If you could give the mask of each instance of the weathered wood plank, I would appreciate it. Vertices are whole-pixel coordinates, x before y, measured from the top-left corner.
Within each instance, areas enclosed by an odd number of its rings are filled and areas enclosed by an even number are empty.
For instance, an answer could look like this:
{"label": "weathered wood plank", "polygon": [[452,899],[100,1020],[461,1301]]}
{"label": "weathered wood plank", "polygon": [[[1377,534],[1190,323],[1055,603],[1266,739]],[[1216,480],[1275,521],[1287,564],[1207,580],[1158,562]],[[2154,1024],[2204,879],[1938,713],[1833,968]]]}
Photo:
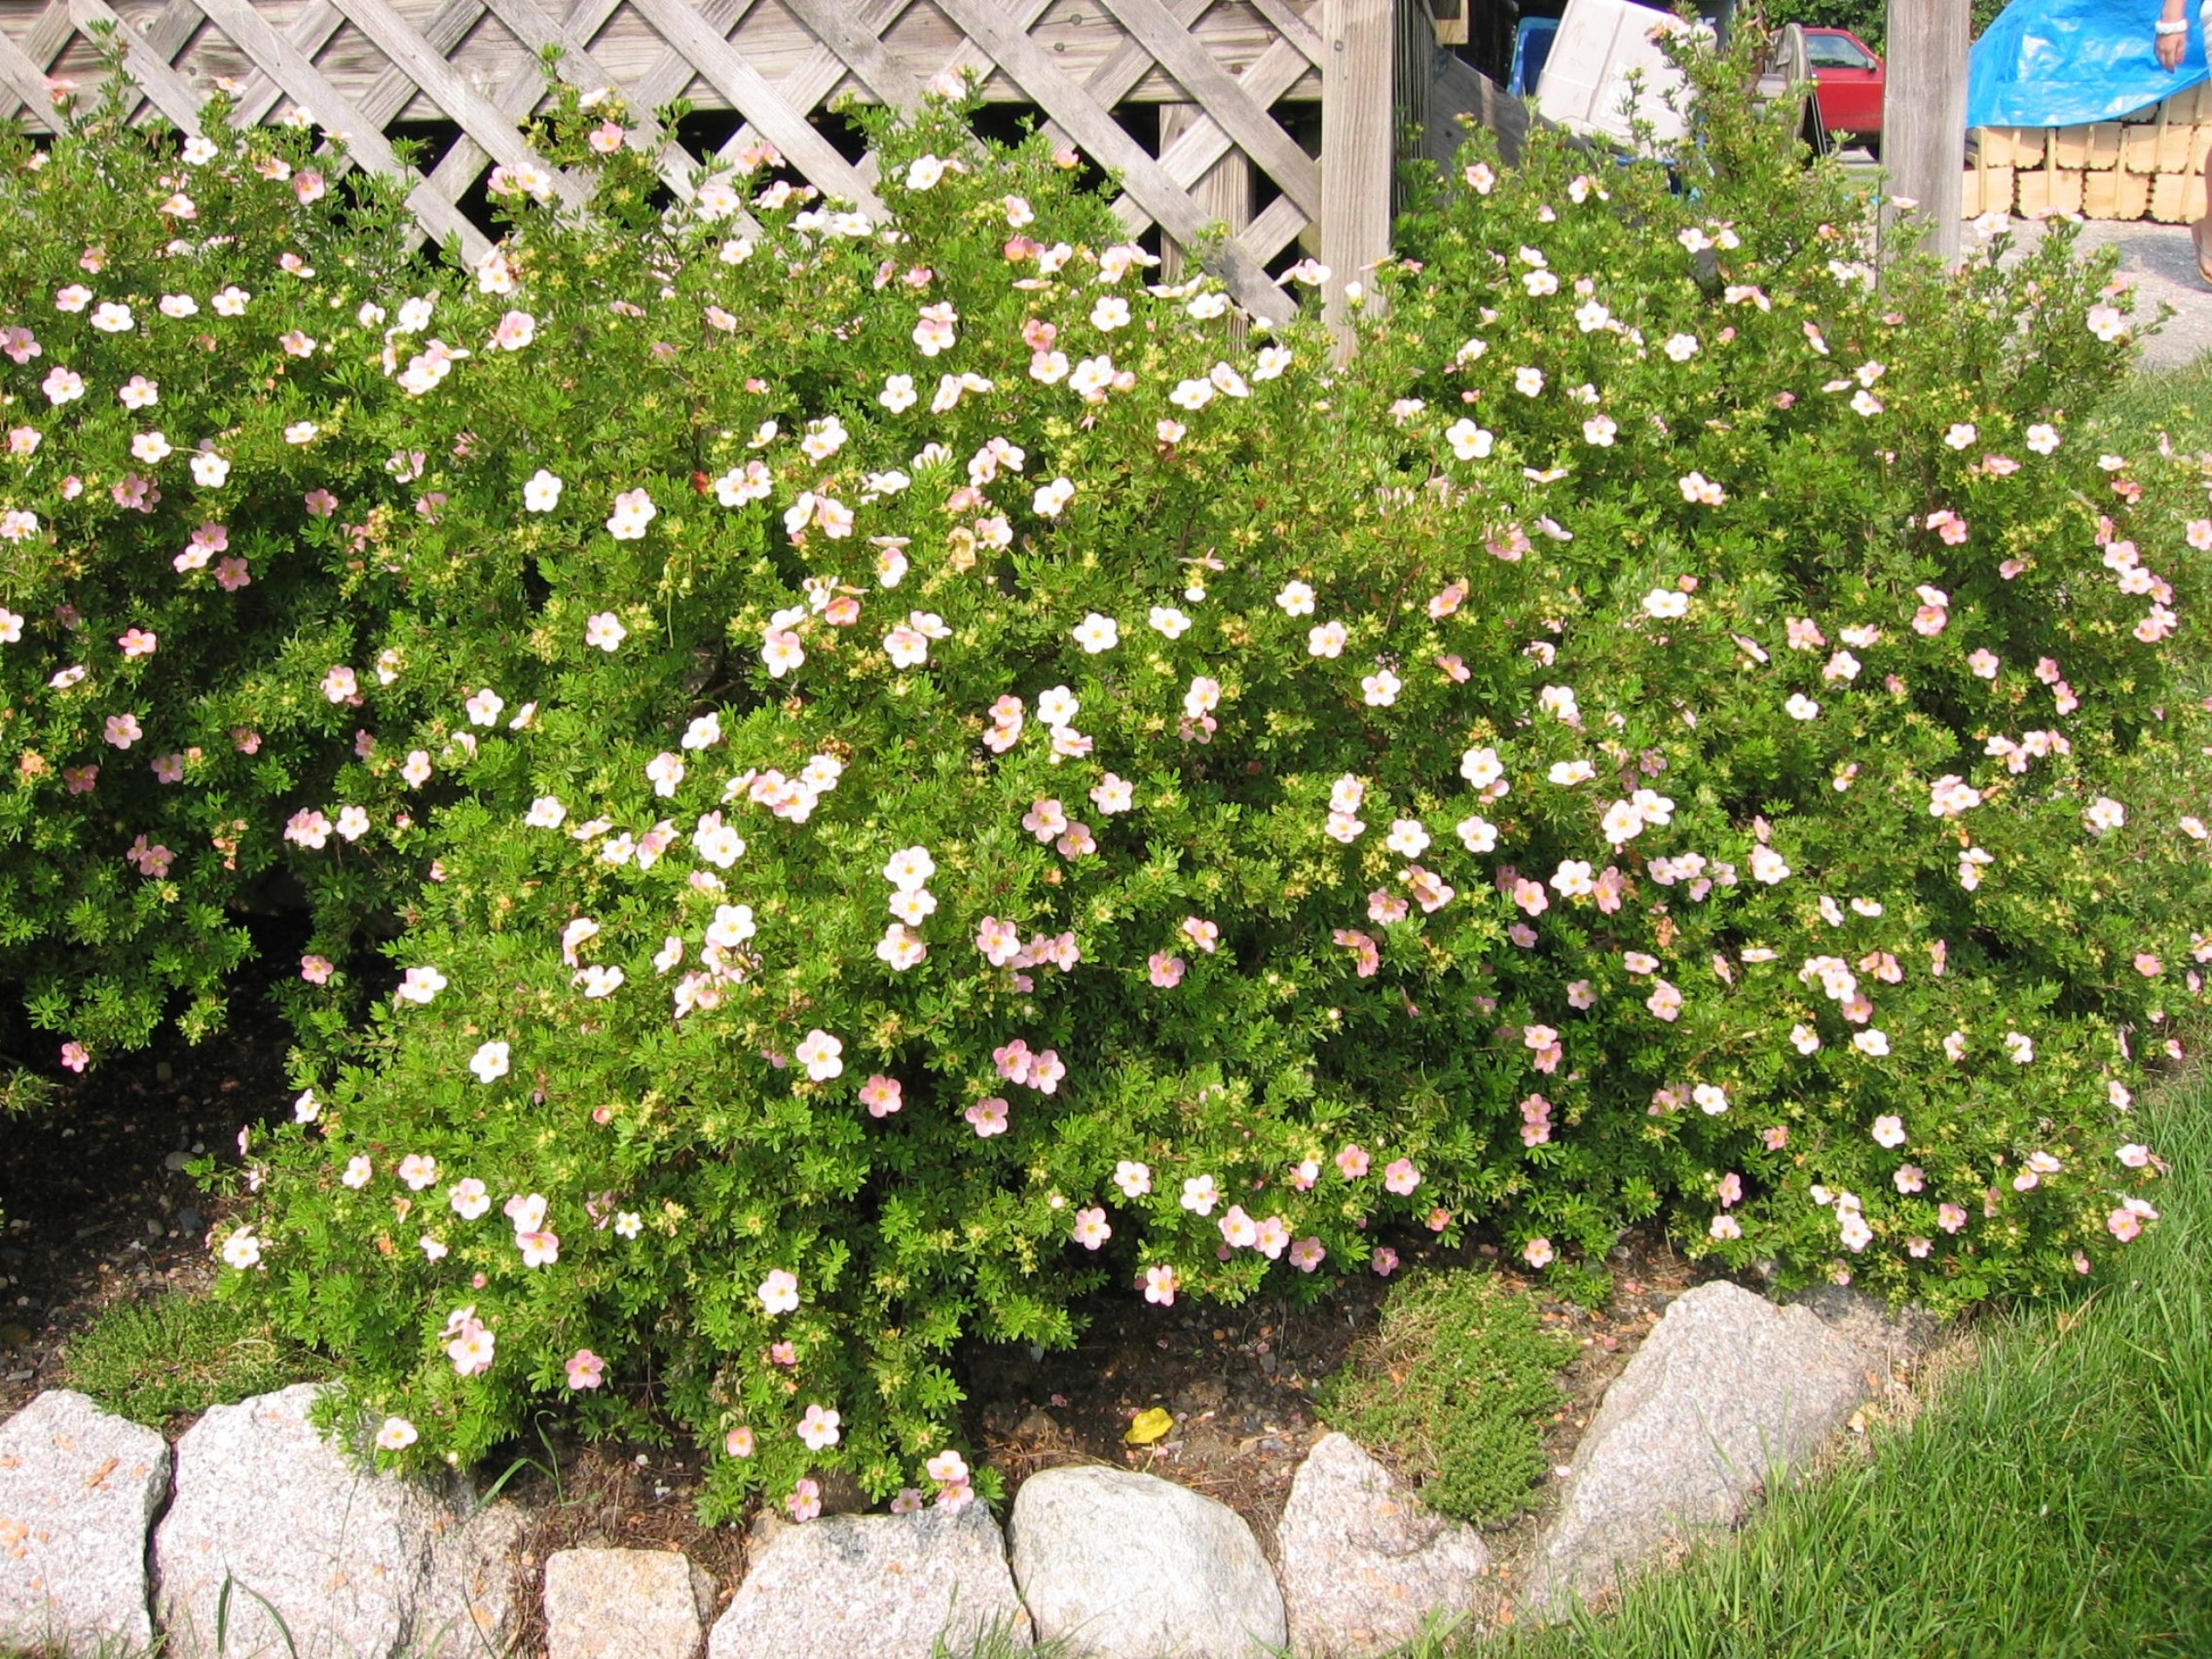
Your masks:
{"label": "weathered wood plank", "polygon": [[[295,19],[287,34],[305,58],[312,61],[343,24],[343,16],[327,0],[314,0]],[[261,123],[282,97],[282,89],[257,69],[241,83],[233,124],[241,128]]]}
{"label": "weathered wood plank", "polygon": [[[1162,151],[1161,163],[1172,178],[1186,186],[1196,181],[1232,149],[1232,140],[1219,125],[1210,118],[1199,118]],[[1240,78],[1257,102],[1270,105],[1307,74],[1302,55],[1286,43],[1279,42]],[[1125,196],[1115,207],[1127,222],[1131,204]]]}
{"label": "weathered wood plank", "polygon": [[194,129],[201,105],[200,97],[167,63],[146,50],[144,42],[101,0],[70,0],[71,18],[89,37],[93,23],[105,23],[114,27],[126,42],[125,69],[167,118],[180,128]]}
{"label": "weathered wood plank", "polygon": [[1883,105],[1883,160],[1891,172],[1891,192],[1917,203],[1915,222],[1899,226],[1895,208],[1884,209],[1885,254],[1922,243],[1947,261],[1958,259],[1960,249],[1970,9],[1966,0],[1888,0],[1886,47],[1888,67]]}
{"label": "weathered wood plank", "polygon": [[[458,238],[464,255],[473,261],[489,251],[490,243],[456,209],[411,168],[403,166],[377,127],[370,125],[325,77],[243,0],[193,0],[203,12],[275,78],[293,99],[324,130],[342,138],[362,163],[411,184],[406,200],[419,221],[438,235]],[[71,0],[72,7],[98,5],[102,0]]]}
{"label": "weathered wood plank", "polygon": [[800,112],[793,109],[738,51],[701,23],[698,14],[680,0],[632,0],[672,44],[685,52],[700,71],[813,182],[828,194],[850,200],[873,214],[883,215],[885,209],[871,187]]}
{"label": "weathered wood plank", "polygon": [[1348,350],[1352,339],[1344,290],[1348,282],[1367,283],[1373,265],[1389,254],[1394,125],[1391,94],[1394,68],[1394,0],[1324,0],[1324,36],[1327,40],[1322,125],[1321,261],[1332,273],[1324,287],[1324,315],[1338,335],[1339,351]]}
{"label": "weathered wood plank", "polygon": [[920,102],[921,86],[907,65],[897,59],[883,44],[880,28],[870,28],[840,0],[781,0],[817,37],[852,70],[877,99],[899,109],[916,108]]}
{"label": "weathered wood plank", "polygon": [[1319,211],[1320,178],[1312,160],[1269,115],[1155,0],[1105,0],[1105,3],[1137,40],[1179,81],[1213,121],[1224,128],[1246,154],[1266,168],[1281,189],[1311,213]]}
{"label": "weathered wood plank", "polygon": [[45,70],[29,57],[13,40],[0,35],[0,75],[20,108],[35,111],[51,107],[51,97]]}
{"label": "weathered wood plank", "polygon": [[[1187,193],[1077,85],[1067,78],[1034,42],[1009,27],[1008,19],[983,0],[939,0],[956,22],[1096,159],[1120,173],[1129,191],[1168,233],[1187,246],[1204,229],[1204,222]],[[1287,316],[1291,308],[1286,298],[1233,242],[1222,247],[1218,257],[1222,275],[1236,301],[1249,311],[1277,320]]]}
{"label": "weathered wood plank", "polygon": [[[390,56],[395,65],[409,75],[478,146],[508,167],[520,167],[536,160],[517,130],[512,118],[454,72],[445,58],[411,29],[386,0],[335,0],[350,20]],[[590,198],[589,187],[562,169],[548,167],[553,191],[572,207],[580,207]]]}

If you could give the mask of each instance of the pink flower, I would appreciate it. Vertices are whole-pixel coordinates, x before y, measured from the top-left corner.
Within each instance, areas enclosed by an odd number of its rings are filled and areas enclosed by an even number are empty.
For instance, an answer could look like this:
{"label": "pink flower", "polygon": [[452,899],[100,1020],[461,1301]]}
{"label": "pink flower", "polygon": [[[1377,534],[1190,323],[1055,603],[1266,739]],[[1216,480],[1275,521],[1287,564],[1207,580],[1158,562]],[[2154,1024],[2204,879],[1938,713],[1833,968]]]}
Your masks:
{"label": "pink flower", "polygon": [[1074,1242],[1094,1252],[1099,1249],[1113,1234],[1103,1208],[1092,1207],[1080,1209],[1075,1214],[1071,1236]]}
{"label": "pink flower", "polygon": [[2133,1210],[2122,1208],[2113,1209],[2108,1215],[2107,1222],[2107,1229],[2115,1239],[2122,1243],[2131,1242],[2142,1232],[2142,1221]]}
{"label": "pink flower", "polygon": [[1523,1248],[1522,1255],[1530,1267],[1541,1270],[1556,1259],[1556,1250],[1547,1237],[1539,1236],[1530,1240]]}
{"label": "pink flower", "polygon": [[802,1477],[784,1502],[795,1522],[802,1524],[818,1517],[821,1512],[820,1489],[818,1481]]}
{"label": "pink flower", "polygon": [[1181,931],[1198,948],[1211,954],[1217,950],[1219,933],[1218,926],[1211,922],[1194,917],[1187,917],[1181,925]]}
{"label": "pink flower", "polygon": [[1172,988],[1178,985],[1187,968],[1183,958],[1163,952],[1155,952],[1149,957],[1147,963],[1150,984],[1158,988]]}
{"label": "pink flower", "polygon": [[1678,1018],[1683,1005],[1683,998],[1679,989],[1664,980],[1658,980],[1651,995],[1646,999],[1646,1006],[1655,1016],[1664,1021],[1672,1022]]}
{"label": "pink flower", "polygon": [[580,1349],[566,1362],[566,1378],[568,1387],[573,1391],[595,1390],[602,1386],[607,1362],[588,1349]]}
{"label": "pink flower", "polygon": [[1400,1263],[1398,1252],[1388,1247],[1378,1247],[1373,1252],[1370,1258],[1371,1270],[1379,1276],[1388,1277],[1398,1269]]}
{"label": "pink flower", "polygon": [[1002,966],[1021,952],[1020,931],[1014,924],[987,915],[980,923],[975,939],[976,947],[994,966]]}
{"label": "pink flower", "polygon": [[903,1104],[903,1087],[899,1082],[879,1074],[872,1074],[859,1091],[859,1098],[872,1117],[879,1119],[899,1111]]}
{"label": "pink flower", "polygon": [[60,1062],[64,1067],[78,1073],[85,1073],[89,1064],[90,1053],[81,1042],[71,1040],[62,1045],[60,1052]]}
{"label": "pink flower", "polygon": [[1963,1229],[1968,1219],[1966,1211],[1959,1205],[1947,1202],[1940,1205],[1938,1210],[1938,1226],[1946,1233],[1955,1235]]}
{"label": "pink flower", "polygon": [[979,1138],[986,1139],[1005,1133],[1008,1127],[1008,1103],[1002,1097],[988,1097],[970,1107],[964,1114],[965,1119],[974,1128]]}
{"label": "pink flower", "polygon": [[1327,1251],[1318,1237],[1309,1236],[1296,1241],[1290,1246],[1288,1254],[1291,1263],[1302,1272],[1310,1274],[1315,1270],[1325,1258]]}
{"label": "pink flower", "polygon": [[301,959],[300,971],[302,978],[308,983],[317,985],[327,984],[335,972],[334,965],[327,958],[316,954],[306,954]]}
{"label": "pink flower", "polygon": [[126,659],[135,659],[153,655],[158,647],[158,636],[152,632],[133,626],[118,639],[117,642]]}
{"label": "pink flower", "polygon": [[1355,1143],[1347,1143],[1334,1157],[1335,1165],[1347,1181],[1359,1180],[1367,1173],[1371,1163],[1370,1154]]}
{"label": "pink flower", "polygon": [[1385,1187],[1391,1192],[1401,1195],[1409,1195],[1420,1185],[1422,1178],[1416,1168],[1409,1159],[1399,1158],[1388,1166],[1385,1172]]}
{"label": "pink flower", "polygon": [[1155,1265],[1146,1269],[1142,1281],[1146,1302],[1164,1307],[1173,1305],[1180,1283],[1177,1270],[1170,1265]]}
{"label": "pink flower", "polygon": [[135,714],[106,716],[105,722],[105,741],[119,749],[127,749],[144,735]]}
{"label": "pink flower", "polygon": [[750,1427],[740,1425],[729,1430],[724,1439],[725,1453],[730,1457],[741,1459],[753,1457],[756,1448],[756,1438],[754,1431]]}

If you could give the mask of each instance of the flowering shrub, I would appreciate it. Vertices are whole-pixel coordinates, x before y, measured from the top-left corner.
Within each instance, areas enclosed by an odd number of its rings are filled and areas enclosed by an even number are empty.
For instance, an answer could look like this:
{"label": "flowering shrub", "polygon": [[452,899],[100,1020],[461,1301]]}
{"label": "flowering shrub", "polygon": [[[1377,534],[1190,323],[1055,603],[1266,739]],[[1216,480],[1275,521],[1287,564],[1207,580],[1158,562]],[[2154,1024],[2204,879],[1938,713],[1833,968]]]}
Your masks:
{"label": "flowering shrub", "polygon": [[[384,292],[407,259],[400,211],[373,187],[336,200],[303,131],[265,130],[225,145],[132,132],[112,97],[49,152],[37,152],[11,129],[0,138],[0,186],[11,220],[28,228],[0,250],[6,388],[5,510],[0,512],[0,743],[9,761],[0,798],[0,972],[30,1025],[57,1034],[64,1066],[143,1043],[168,1011],[196,1038],[221,1024],[227,979],[252,948],[234,905],[261,902],[287,852],[280,802],[331,800],[353,745],[370,754],[357,694],[306,667],[349,660],[401,586],[363,560],[363,532],[348,520],[389,512],[400,488],[362,441],[363,416],[391,393],[376,367],[334,340],[361,295]],[[336,940],[384,896],[404,857],[404,833],[368,840],[342,812],[317,862],[295,861]],[[12,1055],[28,1049],[11,1006],[0,1030]]]}
{"label": "flowering shrub", "polygon": [[[1744,65],[1700,60],[1697,139],[1662,165],[1608,166],[1540,136],[1510,176],[1470,149],[1456,189],[1414,216],[1347,368],[1311,322],[1249,335],[1210,278],[1167,285],[1046,144],[980,146],[950,103],[873,127],[892,225],[813,199],[763,150],[664,213],[616,104],[565,98],[531,168],[497,177],[514,230],[473,274],[307,261],[328,408],[306,415],[263,346],[267,474],[225,525],[270,518],[257,556],[297,584],[290,628],[229,639],[203,719],[285,735],[291,758],[167,785],[324,894],[304,974],[299,1120],[253,1148],[254,1209],[214,1243],[290,1333],[342,1355],[393,1459],[474,1459],[552,1398],[599,1430],[672,1419],[716,1452],[705,1504],[817,1503],[807,1472],[841,1464],[876,1493],[969,1497],[947,1351],[958,1337],[1065,1343],[1074,1297],[1103,1285],[1162,1304],[1395,1265],[1392,1230],[1495,1229],[1533,1265],[1598,1263],[1624,1222],[1661,1214],[1694,1252],[1956,1304],[2089,1270],[2156,1215],[2125,1113],[2171,1006],[2198,991],[2202,732],[2175,679],[2210,522],[2186,517],[2194,470],[2153,454],[2102,457],[2084,416],[2127,361],[2127,322],[2060,234],[2013,270],[1868,269],[1869,213],[1833,172],[1805,173],[1734,87]],[[111,714],[198,729],[184,678],[160,707],[53,687],[76,638],[127,637],[199,513],[71,532],[102,593],[60,559],[68,465],[118,473],[126,426],[63,411],[10,489],[31,583],[0,670],[58,773],[96,762]],[[75,810],[57,870],[125,856],[142,823],[18,765],[24,824]],[[402,924],[382,980],[349,941],[379,900]],[[65,140],[43,173],[13,156],[21,201],[92,166]],[[589,220],[544,203],[557,166],[594,177]],[[347,982],[394,988],[351,1030]],[[109,871],[117,914],[164,913]],[[140,233],[153,292],[172,227]]]}

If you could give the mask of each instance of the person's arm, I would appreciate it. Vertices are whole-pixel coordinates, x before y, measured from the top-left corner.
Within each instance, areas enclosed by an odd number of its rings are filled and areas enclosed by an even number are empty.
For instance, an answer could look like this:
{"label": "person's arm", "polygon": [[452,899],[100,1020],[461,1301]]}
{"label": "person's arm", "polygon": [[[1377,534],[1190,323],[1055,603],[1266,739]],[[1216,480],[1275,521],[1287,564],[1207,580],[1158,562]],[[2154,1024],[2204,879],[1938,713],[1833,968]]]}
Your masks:
{"label": "person's arm", "polygon": [[2178,69],[2186,51],[2188,41],[2188,26],[2185,12],[2185,0],[2163,0],[2161,18],[2157,26],[2155,40],[2156,56],[2161,66],[2170,72]]}

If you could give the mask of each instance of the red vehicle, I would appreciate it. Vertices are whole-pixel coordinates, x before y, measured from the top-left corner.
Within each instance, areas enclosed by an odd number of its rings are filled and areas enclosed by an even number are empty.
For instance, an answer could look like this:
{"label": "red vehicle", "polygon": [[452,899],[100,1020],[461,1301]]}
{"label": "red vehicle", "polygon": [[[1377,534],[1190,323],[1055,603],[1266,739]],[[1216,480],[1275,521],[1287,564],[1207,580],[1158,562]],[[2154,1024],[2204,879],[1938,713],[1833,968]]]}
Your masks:
{"label": "red vehicle", "polygon": [[1884,71],[1882,58],[1855,35],[1842,29],[1807,27],[1803,31],[1808,54],[1815,78],[1822,125],[1828,130],[1845,134],[1878,153],[1884,95]]}

